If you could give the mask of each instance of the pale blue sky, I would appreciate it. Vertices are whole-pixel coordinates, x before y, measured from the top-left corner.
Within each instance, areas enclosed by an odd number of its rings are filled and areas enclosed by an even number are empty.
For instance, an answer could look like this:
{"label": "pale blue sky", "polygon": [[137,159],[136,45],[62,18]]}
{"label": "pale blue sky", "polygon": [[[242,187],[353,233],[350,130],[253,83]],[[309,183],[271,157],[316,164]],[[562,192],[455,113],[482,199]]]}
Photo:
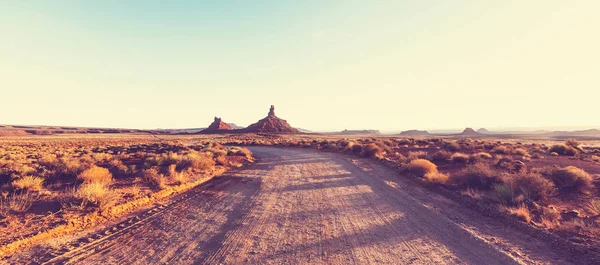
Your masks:
{"label": "pale blue sky", "polygon": [[0,124],[29,124],[143,128],[179,128],[207,126],[215,115],[244,126],[265,116],[271,103],[276,105],[276,113],[296,127],[314,130],[371,129],[391,130],[478,127],[519,127],[598,126],[598,101],[600,94],[600,15],[600,1],[382,1],[279,1],[0,1]]}

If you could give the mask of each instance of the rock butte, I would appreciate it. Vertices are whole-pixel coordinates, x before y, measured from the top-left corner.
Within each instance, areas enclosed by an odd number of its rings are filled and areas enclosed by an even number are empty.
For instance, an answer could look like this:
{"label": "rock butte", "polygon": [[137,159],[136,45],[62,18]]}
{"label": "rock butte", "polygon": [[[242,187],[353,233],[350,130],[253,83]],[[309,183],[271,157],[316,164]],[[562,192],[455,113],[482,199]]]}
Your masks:
{"label": "rock butte", "polygon": [[267,116],[256,123],[249,125],[247,128],[240,130],[244,132],[261,133],[300,133],[300,131],[290,126],[287,121],[280,118],[275,115],[274,107],[272,104],[270,110]]}
{"label": "rock butte", "polygon": [[231,131],[232,129],[232,127],[228,124],[222,121],[221,118],[215,117],[213,122],[209,125],[210,126],[203,131],[204,132],[212,132]]}

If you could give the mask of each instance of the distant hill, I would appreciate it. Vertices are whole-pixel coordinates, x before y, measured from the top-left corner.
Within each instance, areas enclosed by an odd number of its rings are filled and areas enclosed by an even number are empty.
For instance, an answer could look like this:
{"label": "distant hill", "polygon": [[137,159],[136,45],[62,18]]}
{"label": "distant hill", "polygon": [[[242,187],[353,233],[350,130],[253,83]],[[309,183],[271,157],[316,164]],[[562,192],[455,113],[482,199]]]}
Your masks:
{"label": "distant hill", "polygon": [[69,127],[37,125],[0,125],[0,136],[12,136],[35,135],[43,135],[66,134],[111,134],[132,133],[136,133],[143,132],[145,131],[132,129],[114,128],[99,128],[77,127]]}
{"label": "distant hill", "polygon": [[485,134],[490,134],[490,131],[484,128],[481,128],[477,130],[478,133]]}
{"label": "distant hill", "polygon": [[381,134],[379,130],[348,130],[346,129],[338,133],[334,133],[336,134],[349,135],[359,135],[372,134],[379,135]]}
{"label": "distant hill", "polygon": [[424,130],[406,130],[408,131],[403,131],[398,135],[405,136],[429,136],[431,135],[428,131]]}
{"label": "distant hill", "polygon": [[206,129],[207,128],[185,128],[181,129],[156,129],[151,131],[155,133],[168,134],[179,134],[196,133]]}
{"label": "distant hill", "polygon": [[482,134],[478,132],[471,128],[467,128],[463,130],[464,131],[459,134],[459,135],[464,136],[478,136]]}
{"label": "distant hill", "polygon": [[551,132],[544,134],[545,136],[554,137],[600,137],[600,130],[596,129],[588,129],[590,130],[569,131],[557,131]]}
{"label": "distant hill", "polygon": [[300,132],[305,133],[313,133],[313,131],[301,128],[297,128]]}

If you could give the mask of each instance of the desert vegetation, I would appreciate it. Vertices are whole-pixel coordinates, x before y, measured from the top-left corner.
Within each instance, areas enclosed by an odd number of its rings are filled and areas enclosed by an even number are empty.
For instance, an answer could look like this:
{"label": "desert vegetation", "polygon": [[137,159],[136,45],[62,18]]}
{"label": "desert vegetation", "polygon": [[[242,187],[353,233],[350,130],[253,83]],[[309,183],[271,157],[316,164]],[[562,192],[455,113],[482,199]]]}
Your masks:
{"label": "desert vegetation", "polygon": [[2,227],[0,231],[5,244],[18,238],[39,233],[49,228],[66,224],[85,226],[86,222],[79,218],[92,214],[96,219],[106,219],[118,213],[134,210],[128,204],[153,201],[196,184],[202,179],[252,160],[252,154],[248,148],[223,146],[277,146],[315,149],[371,159],[397,168],[403,176],[410,176],[426,187],[487,205],[499,214],[578,242],[600,242],[600,227],[599,164],[600,149],[585,147],[575,141],[558,142],[532,142],[498,141],[463,138],[437,138],[427,139],[380,137],[371,138],[357,137],[350,138],[291,135],[236,134],[214,139],[207,137],[173,137],[169,139],[123,137],[43,138],[0,138],[0,177],[1,183],[0,212]]}
{"label": "desert vegetation", "polygon": [[221,143],[231,143],[241,145],[289,146],[320,149],[324,151],[339,152],[371,158],[391,165],[407,175],[412,176],[429,187],[441,187],[448,191],[453,192],[496,208],[498,213],[579,242],[586,241],[600,243],[600,198],[598,188],[600,184],[600,168],[597,163],[600,152],[598,148],[584,148],[576,141],[570,140],[560,143],[533,142],[529,143],[515,142],[505,142],[466,138],[450,139],[437,138],[429,139],[401,138],[343,138],[325,137],[321,139],[317,137],[239,135],[221,139]]}
{"label": "desert vegetation", "polygon": [[119,216],[140,206],[147,205],[157,200],[187,189],[214,175],[253,160],[252,153],[246,148],[225,147],[213,141],[202,139],[183,139],[173,138],[165,140],[146,137],[75,137],[71,138],[52,137],[43,139],[35,138],[0,138],[0,238],[3,245],[18,239],[38,234],[58,226],[68,224],[74,227],[85,227],[87,223],[97,222],[91,219],[107,220],[114,216]]}

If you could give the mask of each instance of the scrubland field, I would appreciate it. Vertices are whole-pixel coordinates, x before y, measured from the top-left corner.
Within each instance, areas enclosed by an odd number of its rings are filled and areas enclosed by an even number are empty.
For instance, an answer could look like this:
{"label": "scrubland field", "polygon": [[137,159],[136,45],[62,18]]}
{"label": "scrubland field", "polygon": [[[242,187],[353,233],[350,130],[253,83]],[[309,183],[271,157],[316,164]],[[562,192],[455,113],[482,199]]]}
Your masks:
{"label": "scrubland field", "polygon": [[21,247],[46,239],[76,231],[108,221],[157,202],[174,194],[182,192],[229,168],[239,167],[253,159],[249,149],[225,147],[213,141],[172,138],[165,139],[142,135],[86,136],[64,135],[43,137],[16,137],[0,138],[0,244],[1,254],[9,253]]}
{"label": "scrubland field", "polygon": [[[508,140],[457,137],[419,138],[319,135],[285,135],[251,134],[159,136],[124,134],[120,135],[103,135],[17,136],[0,138],[0,254],[11,262],[28,262],[54,259],[79,247],[48,254],[58,247],[45,245],[59,238],[111,223],[168,200],[197,186],[198,192],[228,189],[229,194],[248,195],[248,200],[259,198],[269,182],[259,178],[259,170],[276,170],[282,176],[268,175],[273,178],[273,189],[282,186],[281,181],[303,181],[311,174],[320,181],[328,177],[341,180],[351,180],[354,173],[320,175],[299,171],[302,163],[305,170],[311,170],[311,162],[320,167],[328,159],[307,153],[276,153],[289,161],[270,162],[274,153],[266,149],[260,149],[256,167],[233,174],[242,174],[203,188],[201,184],[231,169],[242,168],[256,160],[249,149],[273,146],[282,150],[312,150],[319,153],[334,153],[356,165],[368,161],[381,164],[396,174],[392,176],[374,167],[360,177],[384,178],[386,185],[394,188],[383,192],[392,197],[418,187],[426,193],[409,195],[419,201],[435,195],[456,202],[456,210],[462,217],[471,215],[461,209],[474,211],[490,220],[513,227],[532,237],[567,251],[553,261],[566,264],[577,261],[590,262],[600,251],[600,144],[594,141]],[[291,204],[308,198],[270,197],[239,210],[234,206],[244,198],[223,197],[220,203],[202,201],[208,206],[203,215],[217,214],[218,208],[233,212],[226,224],[239,217],[243,220],[227,225],[233,234],[258,233],[254,240],[271,230],[258,231],[233,228],[252,222],[238,211],[262,208],[256,216],[258,224],[267,225],[260,217],[280,211],[278,200]],[[544,263],[548,260],[540,250],[551,253],[545,246],[529,251],[517,243],[519,236],[506,232],[504,242],[501,236],[485,235],[483,227],[479,236],[487,243],[505,248],[501,253],[524,263]],[[180,262],[237,263],[227,253],[237,248],[223,248],[228,244],[236,244],[226,230],[215,245],[208,244],[205,256],[190,256]],[[312,255],[302,256],[303,247],[291,248],[299,254],[292,257],[285,251],[264,257],[246,247],[247,262],[260,258],[273,259],[277,262],[300,261],[313,262]],[[454,260],[446,260],[444,255],[419,256],[422,262],[456,263],[462,261],[488,262],[482,253],[460,255]],[[313,196],[322,196],[314,190],[327,191],[337,187],[348,189],[349,183],[338,186],[331,181],[297,185],[303,191],[310,187]],[[405,262],[409,260],[376,258],[366,251],[362,256],[352,253],[359,261],[374,262],[378,259],[384,263]],[[322,263],[343,263],[343,253],[316,254]],[[367,201],[375,207],[382,208],[383,197]],[[463,223],[475,222],[473,228],[490,221],[464,219]],[[290,224],[273,217],[280,228]],[[366,182],[376,194],[379,184]],[[125,253],[110,253],[125,262]],[[347,217],[356,219],[361,208],[350,208],[357,212]],[[305,213],[295,226],[309,221]],[[36,253],[45,253],[40,260],[31,257]],[[324,218],[324,213],[314,209],[317,218]],[[207,221],[206,225],[220,225],[220,221]],[[197,235],[205,235],[209,228],[204,228]],[[89,263],[104,261],[97,257]],[[36,252],[27,252],[33,245]],[[247,174],[255,174],[248,181]],[[390,208],[398,212],[404,208]],[[268,244],[254,244],[266,248]],[[303,240],[302,235],[293,240]],[[184,240],[179,244],[191,244]]]}
{"label": "scrubland field", "polygon": [[600,141],[579,141],[572,139],[562,142],[554,140],[486,139],[474,139],[462,137],[452,138],[425,138],[361,137],[345,138],[341,136],[316,137],[280,136],[271,137],[241,136],[233,136],[217,140],[223,144],[288,146],[319,149],[324,151],[339,152],[383,161],[397,168],[403,175],[417,178],[423,185],[438,186],[493,206],[500,212],[537,227],[551,231],[574,242],[600,246]]}

